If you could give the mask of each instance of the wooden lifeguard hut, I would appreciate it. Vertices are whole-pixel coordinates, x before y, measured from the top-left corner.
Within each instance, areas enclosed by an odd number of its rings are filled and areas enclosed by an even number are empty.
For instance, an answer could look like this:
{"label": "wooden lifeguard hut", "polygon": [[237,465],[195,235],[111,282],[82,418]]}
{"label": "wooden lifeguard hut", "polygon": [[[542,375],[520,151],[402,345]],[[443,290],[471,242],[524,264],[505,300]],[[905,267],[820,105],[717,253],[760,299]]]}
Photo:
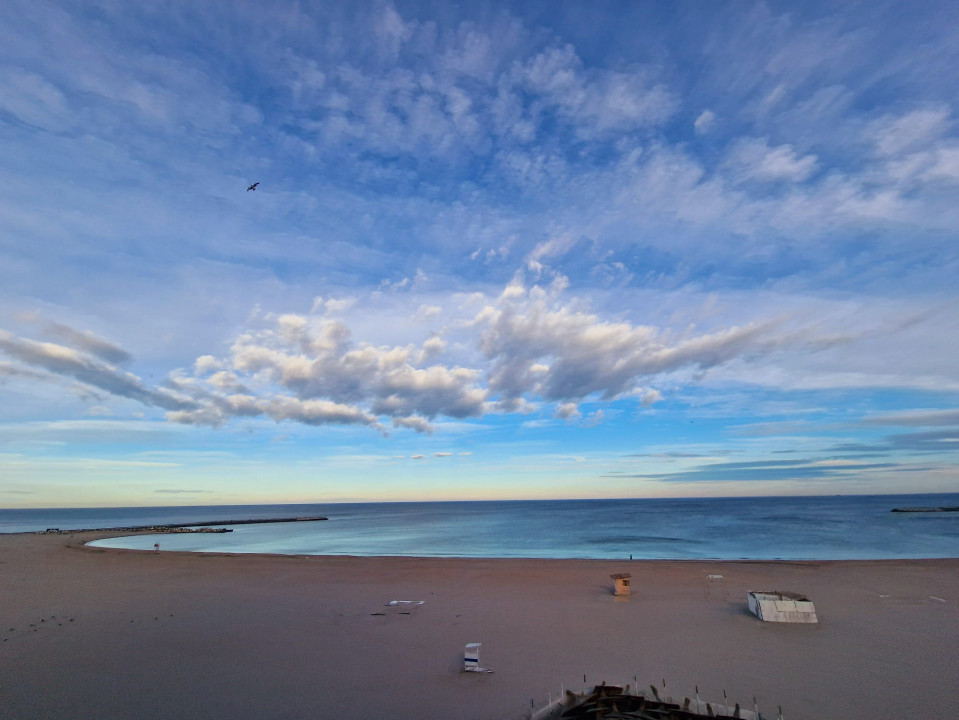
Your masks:
{"label": "wooden lifeguard hut", "polygon": [[613,581],[613,594],[617,596],[631,595],[630,583],[631,573],[617,573],[610,576]]}

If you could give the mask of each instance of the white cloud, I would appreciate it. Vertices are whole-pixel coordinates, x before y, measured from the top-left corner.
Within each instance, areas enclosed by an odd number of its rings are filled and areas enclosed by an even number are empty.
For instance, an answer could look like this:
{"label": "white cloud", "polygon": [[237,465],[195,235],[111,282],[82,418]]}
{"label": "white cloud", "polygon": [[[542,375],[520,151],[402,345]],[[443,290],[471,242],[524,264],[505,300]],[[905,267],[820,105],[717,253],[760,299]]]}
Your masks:
{"label": "white cloud", "polygon": [[433,427],[429,421],[422,417],[417,416],[403,417],[394,416],[391,420],[394,427],[411,429],[420,433],[433,433]]}
{"label": "white cloud", "polygon": [[867,425],[914,426],[942,426],[959,425],[959,410],[921,410],[905,411],[881,415],[868,416],[861,421]]}
{"label": "white cloud", "polygon": [[[194,377],[171,377],[172,385],[196,405],[168,414],[176,422],[219,425],[235,417],[262,416],[311,424],[343,423],[368,425],[382,432],[384,424],[429,433],[436,418],[475,419],[487,413],[526,414],[537,412],[542,402],[555,403],[555,417],[569,420],[582,417],[578,405],[587,398],[606,402],[635,396],[644,407],[662,400],[661,392],[648,386],[654,379],[678,372],[697,373],[738,363],[746,367],[782,350],[812,352],[841,345],[847,338],[814,332],[800,324],[766,320],[697,332],[691,327],[679,332],[620,320],[610,321],[586,310],[583,298],[568,297],[567,280],[548,286],[526,286],[517,275],[492,303],[474,312],[471,320],[453,322],[454,345],[432,334],[420,345],[383,345],[354,341],[349,321],[286,314],[268,317],[266,327],[241,333],[225,358],[203,361]],[[588,426],[600,422],[604,414],[594,412],[583,420]],[[459,312],[467,314],[476,304],[459,304]],[[470,362],[451,363],[451,352]]]}
{"label": "white cloud", "polygon": [[222,368],[223,366],[222,361],[210,355],[202,355],[195,360],[194,367],[195,373],[198,375],[206,374]]}
{"label": "white cloud", "polygon": [[770,323],[754,323],[741,327],[732,327],[710,334],[673,337],[652,326],[636,326],[623,322],[607,322],[596,316],[547,299],[544,293],[535,288],[527,293],[519,293],[520,286],[514,284],[512,293],[501,297],[500,306],[487,308],[477,316],[477,324],[483,326],[480,339],[481,347],[490,364],[488,372],[490,390],[507,398],[519,398],[528,394],[548,400],[577,401],[596,394],[608,400],[629,393],[644,379],[681,368],[704,368],[720,365],[735,358],[771,352],[779,345],[791,342]]}
{"label": "white cloud", "polygon": [[697,134],[704,135],[710,132],[716,121],[716,114],[709,110],[704,110],[697,118],[694,122],[694,129]]}
{"label": "white cloud", "polygon": [[68,325],[44,318],[38,313],[25,313],[19,316],[22,320],[40,325],[44,334],[54,337],[83,352],[88,353],[114,364],[121,364],[129,362],[133,357],[128,352],[114,344],[97,336],[89,331],[80,331]]}
{"label": "white cloud", "polygon": [[577,404],[572,402],[568,403],[560,403],[557,407],[555,414],[555,417],[566,420],[578,419],[581,415]]}
{"label": "white cloud", "polygon": [[7,113],[23,122],[49,131],[58,132],[66,130],[74,125],[75,120],[64,95],[56,86],[38,74],[7,66],[0,74],[0,112]]}
{"label": "white cloud", "polygon": [[580,137],[591,138],[596,134],[611,131],[625,131],[662,123],[671,117],[678,107],[678,100],[665,86],[657,83],[649,77],[648,73],[637,69],[630,71],[589,71],[584,68],[572,45],[550,47],[537,54],[524,64],[518,78],[524,88],[537,94],[547,103],[557,108],[563,116],[573,122]]}
{"label": "white cloud", "polygon": [[442,308],[436,305],[421,305],[416,312],[416,316],[423,319],[428,319],[436,317],[442,314]]}
{"label": "white cloud", "polygon": [[871,138],[879,155],[889,157],[924,149],[944,136],[949,128],[949,109],[942,107],[916,110],[900,116],[888,116],[872,122],[867,130],[867,136]]}
{"label": "white cloud", "polygon": [[745,138],[733,144],[727,157],[727,164],[739,181],[778,181],[801,182],[809,178],[816,168],[817,160],[815,155],[800,156],[790,144],[770,147],[766,139],[754,138]]}
{"label": "white cloud", "polygon": [[148,405],[161,407],[167,410],[186,410],[196,406],[192,401],[165,390],[146,387],[138,377],[94,358],[85,352],[61,345],[20,338],[0,329],[0,351],[26,365],[28,369],[40,368],[54,375],[70,377],[86,385],[121,397],[125,397]]}
{"label": "white cloud", "polygon": [[657,389],[643,389],[638,392],[642,407],[648,407],[662,400],[663,398],[662,394]]}

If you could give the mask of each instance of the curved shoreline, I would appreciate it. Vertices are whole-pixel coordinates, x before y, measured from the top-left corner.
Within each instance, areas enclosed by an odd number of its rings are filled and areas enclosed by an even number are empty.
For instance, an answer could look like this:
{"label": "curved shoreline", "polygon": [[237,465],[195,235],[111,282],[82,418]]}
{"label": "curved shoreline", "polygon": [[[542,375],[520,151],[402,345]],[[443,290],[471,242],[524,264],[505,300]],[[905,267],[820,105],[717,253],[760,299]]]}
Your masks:
{"label": "curved shoreline", "polygon": [[[935,557],[849,558],[706,558],[594,557],[568,557],[425,555],[281,552],[267,552],[191,549],[168,549],[158,551],[169,554],[190,555],[215,555],[249,557],[354,558],[410,559],[468,561],[497,561],[516,562],[527,561],[621,563],[625,564],[654,562],[667,563],[799,563],[809,564],[849,562],[853,563],[884,562],[914,562],[959,560],[958,556]],[[77,531],[100,534],[82,541],[79,546],[99,551],[106,550],[135,553],[154,553],[157,549],[150,547],[122,547],[107,545],[89,545],[94,542],[155,534],[146,530],[131,533],[122,529],[106,530]]]}

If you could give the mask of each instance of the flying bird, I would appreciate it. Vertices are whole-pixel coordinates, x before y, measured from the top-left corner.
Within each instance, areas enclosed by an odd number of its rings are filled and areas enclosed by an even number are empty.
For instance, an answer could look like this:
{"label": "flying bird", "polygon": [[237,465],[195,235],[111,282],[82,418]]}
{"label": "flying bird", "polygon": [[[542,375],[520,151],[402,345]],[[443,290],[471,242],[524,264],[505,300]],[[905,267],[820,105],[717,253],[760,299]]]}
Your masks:
{"label": "flying bird", "polygon": [[260,183],[256,182],[252,184],[247,188],[247,191],[255,191],[257,187]]}

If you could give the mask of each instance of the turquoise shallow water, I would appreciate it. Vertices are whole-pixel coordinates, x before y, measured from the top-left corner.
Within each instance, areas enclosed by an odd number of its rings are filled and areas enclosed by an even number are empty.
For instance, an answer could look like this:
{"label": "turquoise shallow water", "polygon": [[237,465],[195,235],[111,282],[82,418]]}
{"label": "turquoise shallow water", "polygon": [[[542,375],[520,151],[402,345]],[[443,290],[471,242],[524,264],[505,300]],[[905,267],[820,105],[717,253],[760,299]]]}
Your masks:
{"label": "turquoise shallow water", "polygon": [[322,522],[243,525],[226,534],[168,534],[110,539],[97,545],[150,550],[157,541],[163,550],[254,553],[532,558],[655,559],[862,559],[959,557],[959,513],[891,513],[893,507],[959,505],[958,494],[922,495],[765,498],[593,500],[341,504],[39,510],[0,510],[0,532],[34,531],[52,527],[68,529],[236,519],[320,515],[330,518]]}

